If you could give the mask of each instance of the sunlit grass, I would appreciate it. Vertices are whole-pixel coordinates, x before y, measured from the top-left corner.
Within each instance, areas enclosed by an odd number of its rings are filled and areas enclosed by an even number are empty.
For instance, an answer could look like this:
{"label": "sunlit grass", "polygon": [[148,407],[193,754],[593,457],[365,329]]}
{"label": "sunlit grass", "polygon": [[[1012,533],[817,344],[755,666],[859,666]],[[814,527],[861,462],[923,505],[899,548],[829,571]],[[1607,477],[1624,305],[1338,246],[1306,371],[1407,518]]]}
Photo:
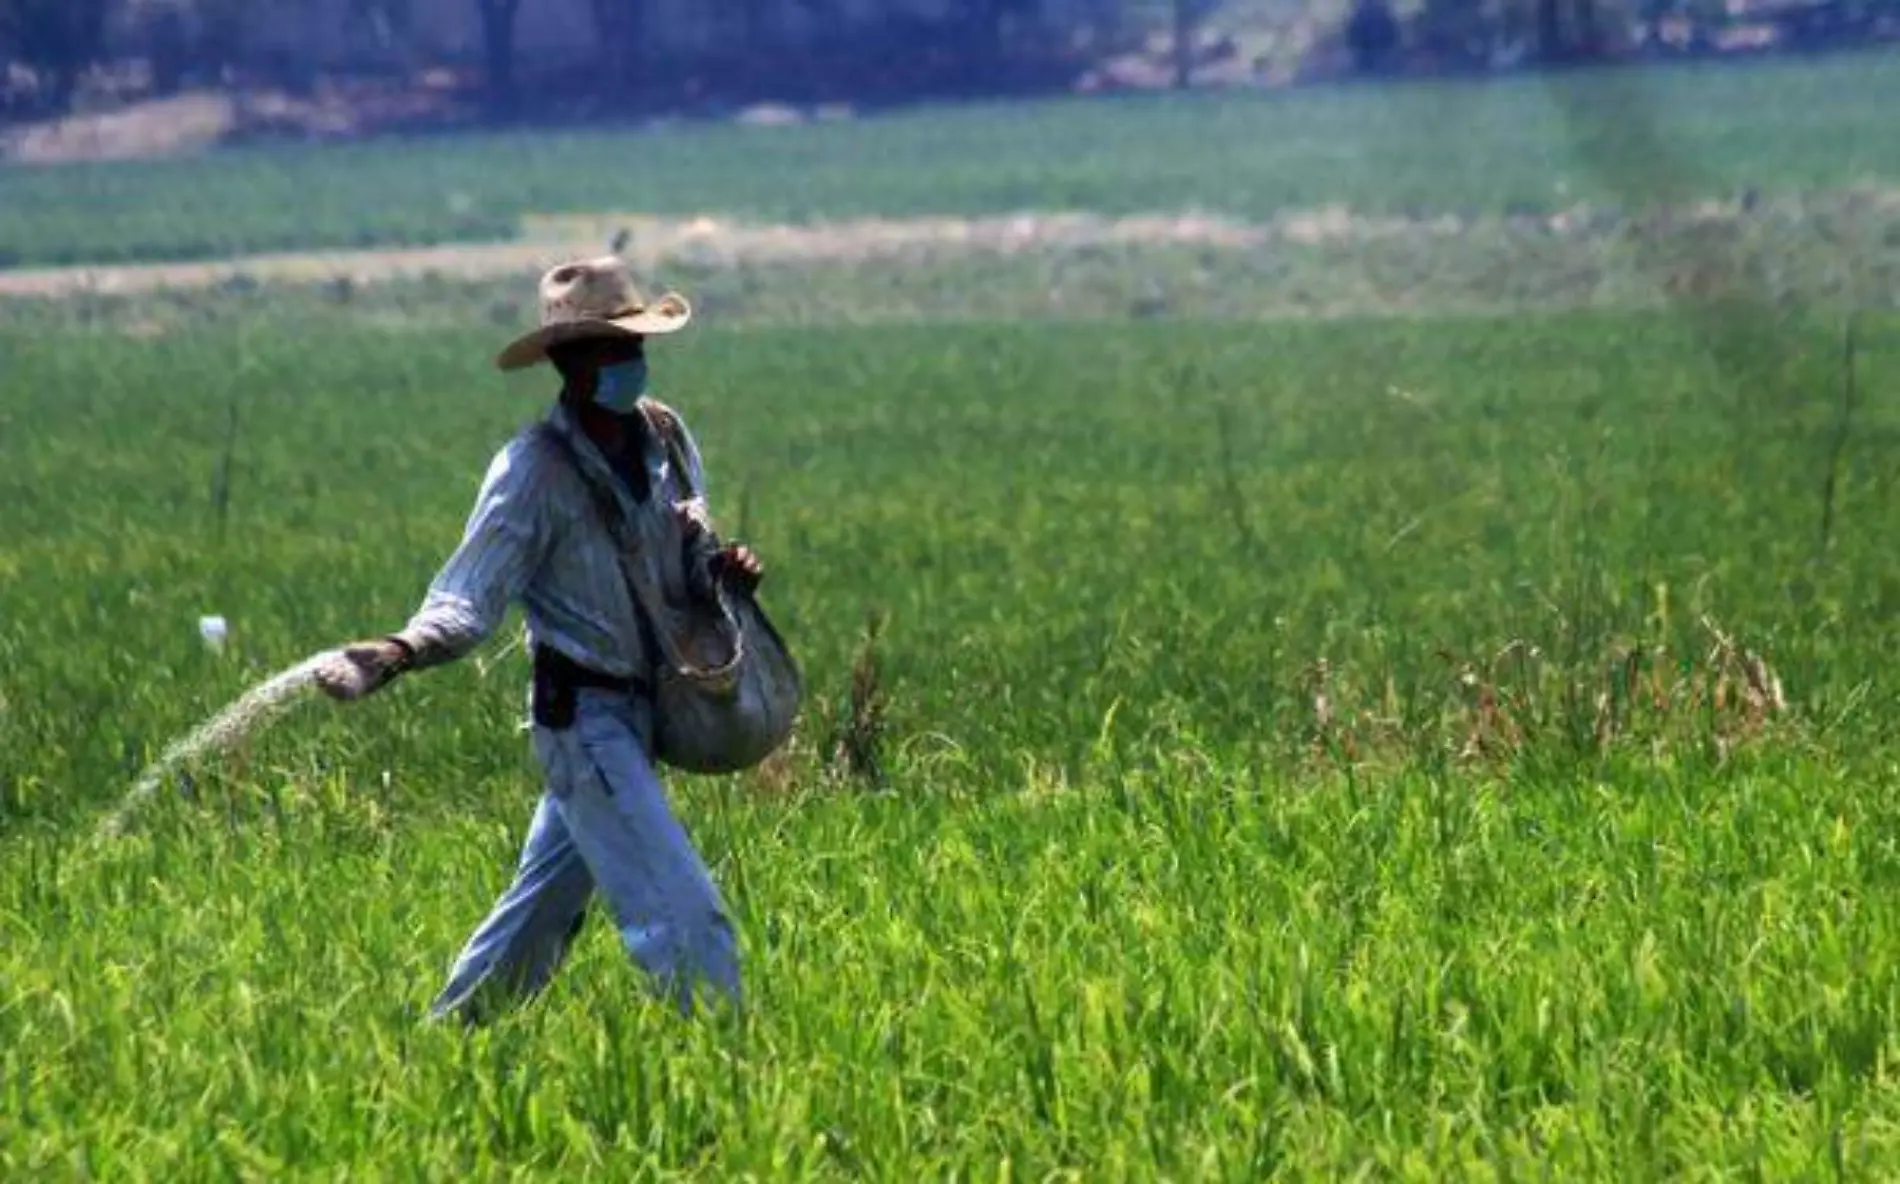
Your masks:
{"label": "sunlit grass", "polygon": [[[925,1177],[1330,1178],[1364,1169],[1416,1180],[1549,1170],[1568,1177],[1884,1174],[1900,1159],[1890,1087],[1896,968],[1892,687],[1881,675],[1895,643],[1890,325],[1869,317],[1829,544],[1821,546],[1821,488],[1841,406],[1840,322],[1796,317],[1712,353],[1697,324],[1615,315],[1292,326],[1125,324],[707,331],[656,361],[657,391],[686,409],[710,457],[716,502],[772,564],[767,600],[809,668],[815,698],[796,751],[768,777],[678,784],[678,801],[739,912],[752,1012],[735,1024],[683,1025],[649,1004],[605,925],[596,925],[551,993],[489,1032],[465,1037],[420,1023],[452,955],[508,874],[535,788],[519,720],[523,661],[499,648],[344,712],[316,702],[154,801],[120,843],[94,833],[149,756],[264,673],[404,617],[457,532],[487,455],[548,396],[545,380],[496,380],[488,334],[318,323],[291,334],[260,314],[144,342],[62,328],[7,337],[0,454],[0,1175],[130,1177],[688,1173],[709,1178]],[[878,615],[884,793],[828,764],[868,620]],[[240,420],[224,535],[211,493],[235,400]],[[204,611],[232,620],[232,650],[205,653],[195,628]]]}

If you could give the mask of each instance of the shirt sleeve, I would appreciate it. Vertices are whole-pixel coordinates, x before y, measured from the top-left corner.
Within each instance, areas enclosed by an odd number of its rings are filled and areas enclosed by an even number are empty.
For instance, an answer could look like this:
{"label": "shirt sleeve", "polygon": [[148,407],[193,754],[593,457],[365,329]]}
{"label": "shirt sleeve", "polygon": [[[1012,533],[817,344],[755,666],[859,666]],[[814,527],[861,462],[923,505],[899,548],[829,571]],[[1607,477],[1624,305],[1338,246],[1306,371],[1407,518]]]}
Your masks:
{"label": "shirt sleeve", "polygon": [[502,622],[511,602],[519,597],[547,552],[550,533],[544,493],[545,466],[529,442],[518,439],[496,455],[484,478],[458,547],[439,571],[419,609],[396,637],[414,649],[416,666],[438,665],[460,659],[493,634]]}

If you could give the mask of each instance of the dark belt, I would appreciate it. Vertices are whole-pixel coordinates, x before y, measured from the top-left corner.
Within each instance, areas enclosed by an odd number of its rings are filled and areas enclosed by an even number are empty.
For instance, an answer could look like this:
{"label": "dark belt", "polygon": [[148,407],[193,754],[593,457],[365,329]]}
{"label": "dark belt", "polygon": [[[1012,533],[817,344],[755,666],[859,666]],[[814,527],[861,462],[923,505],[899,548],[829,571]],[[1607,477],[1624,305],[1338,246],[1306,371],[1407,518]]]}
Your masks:
{"label": "dark belt", "polygon": [[573,724],[577,691],[584,688],[630,693],[646,690],[649,684],[643,679],[608,674],[584,665],[545,645],[536,645],[533,651],[533,679],[532,712],[536,724],[562,731]]}

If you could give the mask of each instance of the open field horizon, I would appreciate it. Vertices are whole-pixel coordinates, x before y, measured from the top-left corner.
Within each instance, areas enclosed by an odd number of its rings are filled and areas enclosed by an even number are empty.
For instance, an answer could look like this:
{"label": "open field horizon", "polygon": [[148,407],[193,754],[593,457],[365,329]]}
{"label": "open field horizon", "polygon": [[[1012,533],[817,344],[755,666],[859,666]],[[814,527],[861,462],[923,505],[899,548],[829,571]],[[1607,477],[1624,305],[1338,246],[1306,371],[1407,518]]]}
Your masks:
{"label": "open field horizon", "polygon": [[[1373,159],[1291,178],[1200,240],[1115,237],[1112,202],[1026,246],[1007,235],[820,244],[731,211],[721,249],[649,235],[658,275],[695,296],[700,321],[654,354],[654,393],[684,410],[709,460],[715,514],[766,557],[765,600],[808,672],[810,707],[790,750],[741,778],[670,778],[677,806],[734,904],[752,1008],[731,1023],[683,1024],[655,1005],[598,917],[550,993],[488,1030],[462,1035],[419,1022],[450,958],[508,876],[537,787],[523,734],[518,617],[474,657],[346,709],[308,701],[245,745],[169,779],[116,840],[99,832],[153,756],[253,683],[323,648],[399,625],[456,539],[488,457],[553,396],[547,372],[498,377],[489,359],[533,315],[528,261],[338,284],[334,275],[0,297],[0,1178],[1407,1179],[1884,1179],[1900,1168],[1900,934],[1886,900],[1900,885],[1899,555],[1884,538],[1900,497],[1900,338],[1892,190],[1873,168],[1867,60],[1789,68],[1761,129],[1733,106],[1698,124],[1731,163],[1684,166],[1706,219],[1614,205],[1561,143],[1491,179],[1433,163],[1435,193],[1571,189],[1578,225],[1467,215],[1446,235],[1402,210]],[[287,240],[273,184],[233,185],[204,211],[245,210],[229,241],[316,252],[354,219],[373,242],[397,221],[364,194]],[[879,164],[821,178],[810,235],[868,212],[910,228],[930,172],[899,182]],[[1323,136],[1274,149],[1281,163],[1395,145],[1372,100],[1338,98]],[[961,162],[938,196],[963,220],[1034,173],[1028,155]],[[69,234],[53,205],[23,215],[0,177],[0,242]],[[993,133],[1025,146],[1060,142],[1083,116],[1035,107]],[[613,204],[570,208],[549,241],[591,241],[613,226]],[[194,174],[171,164],[109,174],[169,194]],[[767,186],[713,137],[705,174]],[[1294,233],[1300,212],[1336,204],[1357,217]],[[1759,199],[1717,193],[1745,160]],[[245,177],[246,157],[202,162],[203,177]],[[203,614],[230,621],[222,652],[200,640]],[[1229,151],[1237,185],[1266,165]]]}
{"label": "open field horizon", "polygon": [[543,129],[374,140],[325,148],[235,148],[171,160],[0,168],[0,268],[207,259],[262,252],[425,246],[514,240],[537,219],[613,211],[800,225],[828,220],[1076,212],[1113,216],[1191,212],[1246,221],[1341,202],[1367,214],[1424,217],[1546,213],[1582,202],[1637,212],[1649,205],[1899,182],[1900,136],[1888,115],[1900,101],[1900,71],[1891,50],[1828,59],[1590,71],[1483,81],[1437,81],[1315,88],[1279,94],[1217,93],[950,105],[840,123],[777,128],[690,125],[649,130]]}

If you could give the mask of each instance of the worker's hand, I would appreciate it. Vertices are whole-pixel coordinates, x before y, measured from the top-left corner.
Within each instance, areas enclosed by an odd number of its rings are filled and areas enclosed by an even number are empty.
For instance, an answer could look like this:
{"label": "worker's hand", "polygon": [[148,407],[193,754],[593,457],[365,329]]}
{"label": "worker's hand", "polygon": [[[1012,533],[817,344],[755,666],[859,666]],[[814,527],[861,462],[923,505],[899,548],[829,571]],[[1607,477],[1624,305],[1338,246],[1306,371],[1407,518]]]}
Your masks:
{"label": "worker's hand", "polygon": [[[748,593],[756,590],[763,578],[763,563],[749,546],[734,543],[723,546],[710,557],[707,571],[715,584],[723,583]],[[709,544],[717,541],[710,537],[711,523],[704,500],[696,499],[675,504],[674,511],[685,542],[689,548],[703,541]]]}
{"label": "worker's hand", "polygon": [[763,578],[764,572],[762,561],[751,548],[742,544],[732,544],[725,547],[713,557],[711,571],[714,579],[736,587],[748,593],[756,590]]}
{"label": "worker's hand", "polygon": [[399,643],[387,638],[348,645],[315,672],[315,681],[323,692],[338,701],[354,701],[365,697],[384,687],[405,669],[410,659],[410,652]]}

